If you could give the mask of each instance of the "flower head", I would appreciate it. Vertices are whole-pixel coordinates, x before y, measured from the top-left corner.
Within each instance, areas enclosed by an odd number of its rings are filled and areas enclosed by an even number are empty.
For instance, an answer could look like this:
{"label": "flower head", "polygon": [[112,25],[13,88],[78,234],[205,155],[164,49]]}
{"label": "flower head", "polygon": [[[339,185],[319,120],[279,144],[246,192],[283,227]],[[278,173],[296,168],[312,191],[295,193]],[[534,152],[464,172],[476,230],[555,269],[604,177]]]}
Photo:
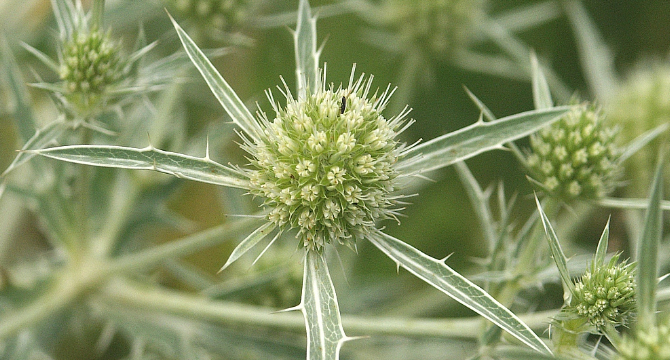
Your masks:
{"label": "flower head", "polygon": [[605,265],[598,267],[594,261],[590,268],[575,284],[573,295],[570,303],[563,311],[574,314],[581,318],[586,318],[590,324],[600,330],[607,326],[627,325],[634,312],[635,306],[635,263],[627,264],[626,261],[617,264],[619,257],[618,253]]}
{"label": "flower head", "polygon": [[83,108],[88,108],[94,106],[104,93],[107,87],[114,84],[122,78],[122,64],[120,54],[120,46],[118,42],[113,42],[110,38],[109,33],[104,33],[96,29],[90,31],[83,29],[74,33],[72,37],[64,42],[62,46],[62,60],[59,73],[60,78],[64,82],[65,94],[69,101]]}
{"label": "flower head", "polygon": [[[622,84],[608,105],[608,115],[612,122],[622,127],[621,142],[628,143],[644,133],[670,121],[670,66],[659,64],[638,69]],[[656,162],[659,148],[661,141],[655,141],[636,152],[627,163],[627,178],[632,184],[625,189],[630,192],[632,196],[646,196]],[[670,178],[668,170],[666,169],[666,178]]]}
{"label": "flower head", "polygon": [[533,135],[530,140],[532,150],[526,158],[526,164],[531,173],[531,177],[546,191],[553,196],[560,197],[568,201],[577,198],[591,199],[603,197],[614,189],[616,179],[620,173],[618,159],[621,152],[614,142],[618,129],[604,124],[602,110],[592,105],[585,105],[576,108],[564,116],[561,120]]}
{"label": "flower head", "polygon": [[252,156],[250,173],[251,193],[265,198],[264,206],[270,209],[269,219],[282,229],[296,228],[304,247],[319,250],[326,244],[337,242],[353,247],[357,240],[369,235],[378,220],[394,217],[394,198],[389,195],[397,189],[396,180],[398,173],[395,168],[404,147],[395,137],[404,129],[406,111],[388,120],[381,114],[391,94],[388,89],[379,95],[369,93],[372,77],[366,79],[362,76],[353,82],[353,75],[348,88],[324,87],[295,100],[288,89],[283,92],[287,100],[286,106],[282,107],[269,95],[276,116],[271,120],[263,113],[258,121],[262,130],[258,141],[245,140],[244,148]]}
{"label": "flower head", "polygon": [[223,34],[230,33],[243,24],[248,20],[259,2],[258,0],[164,0],[165,3],[169,10],[174,13],[177,17],[187,19],[192,26],[193,24],[194,36],[201,38],[220,38]]}
{"label": "flower head", "polygon": [[670,325],[662,325],[652,327],[647,331],[637,331],[635,336],[624,336],[618,345],[619,354],[616,360],[670,360]]}
{"label": "flower head", "polygon": [[380,6],[371,17],[373,21],[393,32],[406,51],[408,47],[414,47],[425,48],[427,53],[437,56],[442,56],[450,54],[454,51],[465,47],[472,38],[473,29],[484,13],[484,0],[422,0],[409,2],[405,0],[386,0],[381,2]]}

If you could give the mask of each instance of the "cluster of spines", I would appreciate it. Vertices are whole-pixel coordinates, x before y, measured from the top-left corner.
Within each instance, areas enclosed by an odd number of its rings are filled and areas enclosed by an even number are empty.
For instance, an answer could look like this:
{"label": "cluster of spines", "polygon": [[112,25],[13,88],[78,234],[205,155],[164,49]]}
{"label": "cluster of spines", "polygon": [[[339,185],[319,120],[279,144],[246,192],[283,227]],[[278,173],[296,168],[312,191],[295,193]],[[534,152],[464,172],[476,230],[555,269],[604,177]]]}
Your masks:
{"label": "cluster of spines", "polygon": [[282,91],[287,100],[287,106],[281,107],[268,92],[276,117],[270,121],[263,112],[259,117],[261,135],[258,142],[244,141],[244,149],[253,156],[250,160],[254,170],[250,170],[251,193],[265,198],[264,206],[270,208],[269,219],[282,229],[295,228],[304,247],[320,250],[325,244],[337,242],[354,248],[357,240],[370,234],[378,220],[395,217],[396,198],[390,195],[398,188],[395,181],[398,176],[395,166],[404,148],[395,137],[410,124],[405,122],[406,111],[388,120],[380,114],[392,92],[388,88],[378,96],[374,94],[368,99],[372,78],[366,79],[362,76],[345,89],[323,88],[296,100],[287,89]]}

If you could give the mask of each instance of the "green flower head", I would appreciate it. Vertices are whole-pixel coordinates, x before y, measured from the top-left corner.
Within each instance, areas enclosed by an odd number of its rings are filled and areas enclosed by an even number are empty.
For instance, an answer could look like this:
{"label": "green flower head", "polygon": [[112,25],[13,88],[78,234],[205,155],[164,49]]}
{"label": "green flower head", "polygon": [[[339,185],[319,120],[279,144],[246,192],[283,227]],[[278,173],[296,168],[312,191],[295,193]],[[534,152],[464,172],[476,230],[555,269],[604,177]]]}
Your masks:
{"label": "green flower head", "polygon": [[614,142],[619,129],[605,125],[601,109],[592,105],[584,105],[575,108],[559,121],[530,137],[531,151],[526,158],[526,164],[534,181],[544,190],[552,196],[559,197],[565,200],[602,198],[615,188],[616,180],[620,173],[619,158],[621,151]]}
{"label": "green flower head", "polygon": [[248,20],[259,2],[259,0],[163,0],[170,11],[175,13],[176,17],[185,19],[191,24],[197,38],[221,38],[224,34],[229,33],[238,28]]}
{"label": "green flower head", "polygon": [[394,217],[396,200],[390,194],[397,189],[396,180],[398,173],[395,168],[405,146],[396,139],[397,135],[410,124],[405,121],[407,110],[388,120],[381,114],[392,92],[388,89],[380,94],[370,94],[372,76],[366,80],[363,76],[354,81],[353,72],[348,88],[324,87],[306,95],[304,99],[294,99],[288,88],[282,91],[288,102],[283,108],[269,95],[276,116],[271,120],[263,113],[259,120],[262,131],[257,142],[245,140],[244,148],[252,156],[251,163],[254,168],[250,173],[251,193],[265,198],[264,206],[270,209],[269,218],[274,224],[283,229],[295,228],[305,248],[320,250],[326,244],[336,241],[351,247],[360,239],[371,233],[377,220]]}
{"label": "green flower head", "polygon": [[619,354],[616,360],[670,360],[670,327],[667,325],[661,325],[657,327],[653,327],[647,331],[637,331],[635,336],[624,336],[618,345]]}
{"label": "green flower head", "polygon": [[[609,119],[622,128],[620,139],[622,143],[628,143],[644,133],[664,124],[670,123],[670,67],[666,64],[656,64],[649,66],[641,67],[632,73],[625,82],[621,85],[607,108]],[[658,151],[663,141],[654,141],[633,154],[626,165],[626,175],[631,184],[625,189],[632,196],[646,196],[652,177],[657,160]],[[665,178],[670,178],[670,170],[666,167]],[[666,185],[665,190],[670,192],[670,188]]]}
{"label": "green flower head", "polygon": [[590,268],[575,284],[573,295],[570,304],[563,310],[582,318],[586,318],[590,324],[600,330],[608,326],[626,325],[634,313],[635,305],[635,263],[628,264],[624,261],[617,264],[620,254],[616,254],[606,265],[598,266],[593,262]]}
{"label": "green flower head", "polygon": [[388,30],[392,33],[402,45],[404,52],[409,47],[417,47],[425,49],[427,53],[440,57],[451,54],[456,50],[464,48],[473,37],[474,29],[477,23],[484,14],[484,0],[420,0],[416,1],[396,0],[386,0],[381,2],[378,8],[371,14],[367,14],[371,21]]}
{"label": "green flower head", "polygon": [[120,55],[120,44],[111,40],[109,34],[96,30],[82,30],[73,34],[72,38],[66,40],[62,46],[62,58],[59,75],[64,84],[65,95],[71,103],[75,104],[82,108],[89,108],[96,105],[103,96],[107,88],[122,79],[122,64]]}

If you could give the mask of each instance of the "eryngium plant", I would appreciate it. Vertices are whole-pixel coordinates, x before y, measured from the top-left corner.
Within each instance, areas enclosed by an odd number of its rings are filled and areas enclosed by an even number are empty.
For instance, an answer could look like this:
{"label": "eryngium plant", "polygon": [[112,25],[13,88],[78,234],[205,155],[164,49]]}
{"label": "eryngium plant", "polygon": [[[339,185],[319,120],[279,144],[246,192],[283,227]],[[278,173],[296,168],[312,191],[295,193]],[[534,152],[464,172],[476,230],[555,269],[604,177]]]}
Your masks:
{"label": "eryngium plant", "polygon": [[58,147],[34,151],[38,154],[71,162],[108,167],[155,170],[194,180],[247,190],[251,194],[265,198],[265,222],[236,247],[224,267],[236,260],[263,239],[274,234],[273,242],[286,232],[295,231],[304,252],[304,268],[302,298],[296,309],[304,314],[307,331],[307,359],[337,359],[343,342],[350,339],[344,334],[337,299],[324,256],[326,245],[342,243],[353,247],[357,241],[367,239],[400,266],[488,319],[537,352],[551,354],[550,350],[519,318],[479,287],[448,267],[444,262],[426,255],[404,242],[382,232],[376,223],[395,214],[396,193],[400,179],[410,180],[413,176],[444,167],[529,134],[559,118],[570,108],[551,108],[529,112],[489,122],[480,121],[466,128],[439,137],[418,146],[404,146],[396,137],[410,122],[404,122],[407,110],[388,119],[380,114],[392,92],[370,93],[371,81],[362,76],[355,81],[353,76],[347,89],[325,84],[325,72],[320,73],[315,24],[307,0],[302,0],[298,13],[297,28],[294,33],[298,81],[297,96],[285,88],[286,105],[281,105],[269,95],[275,114],[272,119],[261,113],[255,118],[201,51],[175,21],[175,27],[187,53],[221,104],[241,131],[242,146],[250,155],[249,167],[227,166],[211,160],[208,152],[201,158],[156,149],[151,146],[143,149],[114,146],[84,145]]}

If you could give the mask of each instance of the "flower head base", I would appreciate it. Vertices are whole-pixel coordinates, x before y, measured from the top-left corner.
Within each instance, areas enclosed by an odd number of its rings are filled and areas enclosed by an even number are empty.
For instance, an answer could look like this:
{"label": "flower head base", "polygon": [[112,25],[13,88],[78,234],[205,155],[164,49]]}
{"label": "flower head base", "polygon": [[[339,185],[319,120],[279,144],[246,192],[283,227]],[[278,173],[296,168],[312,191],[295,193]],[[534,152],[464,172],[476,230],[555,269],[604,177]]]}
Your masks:
{"label": "flower head base", "polygon": [[531,173],[531,177],[550,195],[569,200],[577,198],[588,199],[602,198],[614,189],[616,180],[620,172],[618,159],[622,151],[613,143],[619,129],[606,126],[601,110],[592,105],[585,105],[576,108],[567,114],[561,120],[533,135],[530,140],[532,152],[526,157],[526,164]]}
{"label": "flower head base", "polygon": [[661,325],[657,327],[653,327],[647,331],[638,331],[635,337],[624,336],[618,346],[619,355],[616,360],[670,360],[670,326],[666,325]]}
{"label": "flower head base", "polygon": [[286,89],[287,106],[281,108],[269,94],[276,116],[271,122],[263,113],[259,122],[263,131],[257,144],[245,139],[244,149],[253,156],[251,162],[255,169],[250,172],[251,193],[267,198],[263,205],[271,209],[268,218],[281,229],[296,228],[304,247],[319,250],[326,244],[336,242],[354,247],[357,240],[367,236],[374,228],[376,221],[394,216],[394,198],[389,195],[396,189],[398,173],[394,167],[401,155],[404,147],[395,138],[409,123],[404,127],[406,111],[390,119],[384,118],[381,113],[391,94],[388,89],[379,96],[375,94],[368,98],[372,77],[365,81],[362,75],[356,82],[352,81],[347,89],[323,88],[296,100]]}
{"label": "flower head base", "polygon": [[569,305],[563,311],[574,314],[581,318],[586,318],[590,324],[600,330],[608,326],[626,325],[634,313],[635,305],[635,264],[624,262],[617,264],[619,253],[611,258],[607,265],[599,266],[594,262],[589,270],[575,284],[573,296]]}
{"label": "flower head base", "polygon": [[109,34],[97,30],[77,32],[63,44],[62,53],[62,60],[59,76],[64,82],[67,99],[82,108],[94,107],[104,94],[107,87],[114,84],[122,78],[122,73],[120,57],[120,44],[111,41]]}
{"label": "flower head base", "polygon": [[472,37],[473,29],[484,12],[484,0],[421,0],[417,1],[395,0],[382,1],[381,8],[374,16],[381,21],[383,26],[394,28],[402,44],[413,46],[425,47],[428,53],[438,56],[443,56],[459,49],[464,48]]}

